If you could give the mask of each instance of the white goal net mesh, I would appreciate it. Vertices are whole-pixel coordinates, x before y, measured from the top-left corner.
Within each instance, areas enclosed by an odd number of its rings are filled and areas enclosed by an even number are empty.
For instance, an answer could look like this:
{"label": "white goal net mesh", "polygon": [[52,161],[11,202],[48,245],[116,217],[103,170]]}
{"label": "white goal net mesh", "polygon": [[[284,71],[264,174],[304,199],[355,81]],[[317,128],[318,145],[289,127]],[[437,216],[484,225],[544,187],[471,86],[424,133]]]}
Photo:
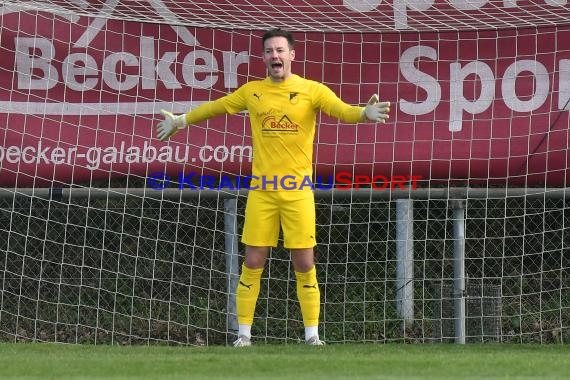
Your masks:
{"label": "white goal net mesh", "polygon": [[[260,57],[263,30],[279,26],[293,30],[298,41],[293,72],[324,83],[350,104],[364,104],[373,92],[395,104],[388,125],[345,125],[322,114],[315,142],[315,177],[317,185],[317,267],[322,296],[321,337],[328,342],[567,342],[570,338],[570,265],[567,203],[570,87],[570,8],[565,1],[420,1],[416,0],[274,1],[86,1],[47,1],[0,1],[0,341],[46,341],[106,344],[225,344],[235,338],[235,284],[244,249],[239,242],[247,189],[238,189],[239,180],[250,175],[251,143],[247,115],[220,117],[190,128],[164,144],[156,139],[153,132],[162,108],[178,113],[232,91],[248,80],[266,76]],[[274,248],[264,274],[253,329],[255,341],[294,342],[304,337],[288,251]]]}

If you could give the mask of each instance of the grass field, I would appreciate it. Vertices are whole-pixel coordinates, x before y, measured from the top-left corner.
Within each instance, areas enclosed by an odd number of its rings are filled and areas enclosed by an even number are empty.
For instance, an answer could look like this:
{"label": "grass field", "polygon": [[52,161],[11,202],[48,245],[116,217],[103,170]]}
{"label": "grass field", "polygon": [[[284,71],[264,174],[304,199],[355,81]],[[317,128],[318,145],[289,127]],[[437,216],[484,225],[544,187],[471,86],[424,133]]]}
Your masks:
{"label": "grass field", "polygon": [[105,346],[21,343],[17,344],[0,344],[0,379],[139,379],[346,379],[350,380],[363,379],[431,379],[435,380],[460,379],[482,379],[486,380],[505,379],[536,379],[545,380],[570,379],[570,346],[556,345],[468,345],[462,346],[450,344],[415,345],[385,345],[363,344],[330,345],[322,347],[310,347],[302,345],[259,345],[248,348],[217,347]]}

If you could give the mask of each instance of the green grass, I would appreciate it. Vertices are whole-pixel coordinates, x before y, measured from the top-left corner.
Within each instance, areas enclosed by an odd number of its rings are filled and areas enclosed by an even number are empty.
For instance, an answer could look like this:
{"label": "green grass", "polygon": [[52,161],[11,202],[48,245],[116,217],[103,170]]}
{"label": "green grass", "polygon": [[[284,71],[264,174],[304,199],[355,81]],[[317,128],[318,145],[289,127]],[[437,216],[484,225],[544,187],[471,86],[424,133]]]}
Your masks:
{"label": "green grass", "polygon": [[285,345],[260,345],[239,349],[221,347],[103,346],[21,343],[17,344],[0,344],[0,379],[40,379],[44,380],[85,379],[289,379],[346,379],[350,380],[365,379],[423,380],[472,379],[496,380],[501,379],[529,379],[552,380],[570,378],[570,346],[556,345],[468,345],[462,346],[450,344],[410,345],[384,345],[364,344],[330,345],[322,347],[311,347],[293,344]]}

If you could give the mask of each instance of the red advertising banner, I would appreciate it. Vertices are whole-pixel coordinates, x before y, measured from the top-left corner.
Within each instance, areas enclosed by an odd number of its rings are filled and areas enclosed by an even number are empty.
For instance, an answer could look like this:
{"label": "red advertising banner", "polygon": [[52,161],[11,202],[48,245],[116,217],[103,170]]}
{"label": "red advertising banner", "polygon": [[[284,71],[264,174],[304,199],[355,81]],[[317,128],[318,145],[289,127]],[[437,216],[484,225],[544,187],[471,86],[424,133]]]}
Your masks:
{"label": "red advertising banner", "polygon": [[[155,128],[163,108],[180,114],[201,102],[222,96],[251,79],[263,78],[266,72],[260,58],[262,30],[172,27],[167,25],[63,15],[58,13],[5,11],[1,14],[0,48],[0,187],[37,187],[85,184],[133,175],[143,177],[159,170],[168,173],[191,172],[231,175],[248,175],[251,165],[251,145],[247,114],[219,117],[179,133],[167,143],[155,139]],[[299,33],[293,72],[325,83],[349,104],[364,104],[373,92],[394,103],[388,124],[345,125],[322,115],[315,143],[315,173],[328,176],[341,171],[360,175],[421,176],[420,186],[432,183],[476,184],[527,186],[566,186],[570,181],[568,170],[570,79],[570,27],[546,27],[468,31],[373,33]],[[360,2],[345,2],[355,8]]]}

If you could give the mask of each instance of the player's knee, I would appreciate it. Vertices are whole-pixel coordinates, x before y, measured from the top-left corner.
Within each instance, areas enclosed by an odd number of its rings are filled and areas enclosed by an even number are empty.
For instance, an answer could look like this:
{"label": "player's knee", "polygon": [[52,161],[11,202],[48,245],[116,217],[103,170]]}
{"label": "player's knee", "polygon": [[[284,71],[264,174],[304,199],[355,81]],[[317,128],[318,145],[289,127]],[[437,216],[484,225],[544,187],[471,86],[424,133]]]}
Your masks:
{"label": "player's knee", "polygon": [[244,262],[247,267],[251,269],[255,269],[264,268],[265,264],[268,255],[269,247],[264,247],[246,246],[246,250],[245,255]]}
{"label": "player's knee", "polygon": [[309,272],[314,266],[315,265],[313,261],[309,262],[303,263],[298,263],[293,265],[295,272],[304,273]]}
{"label": "player's knee", "polygon": [[309,249],[292,249],[291,251],[293,267],[296,272],[304,273],[308,272],[315,266],[313,248]]}

